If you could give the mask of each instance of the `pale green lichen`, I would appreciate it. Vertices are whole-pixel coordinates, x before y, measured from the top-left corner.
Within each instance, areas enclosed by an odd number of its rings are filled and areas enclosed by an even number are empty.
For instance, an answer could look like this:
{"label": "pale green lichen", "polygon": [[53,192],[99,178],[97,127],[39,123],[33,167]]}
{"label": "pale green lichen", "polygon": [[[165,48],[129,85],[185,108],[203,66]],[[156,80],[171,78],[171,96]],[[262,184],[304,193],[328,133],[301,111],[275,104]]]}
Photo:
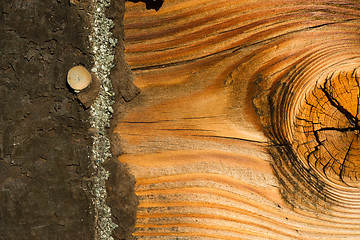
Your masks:
{"label": "pale green lichen", "polygon": [[112,38],[111,30],[113,27],[113,22],[105,16],[105,9],[110,6],[110,0],[93,0],[92,25],[92,33],[89,37],[94,58],[94,65],[91,71],[95,73],[100,80],[101,84],[100,89],[99,96],[91,107],[90,112],[90,120],[91,126],[94,130],[92,152],[91,157],[95,174],[94,174],[92,190],[95,219],[95,240],[112,240],[112,231],[118,226],[112,221],[111,209],[107,206],[106,202],[107,192],[106,194],[105,181],[109,178],[109,173],[104,169],[102,165],[104,161],[111,157],[110,144],[107,131],[110,125],[110,120],[112,116],[115,92],[113,90],[112,84],[109,78],[111,68],[113,67],[114,54],[114,50],[116,43],[116,39]]}

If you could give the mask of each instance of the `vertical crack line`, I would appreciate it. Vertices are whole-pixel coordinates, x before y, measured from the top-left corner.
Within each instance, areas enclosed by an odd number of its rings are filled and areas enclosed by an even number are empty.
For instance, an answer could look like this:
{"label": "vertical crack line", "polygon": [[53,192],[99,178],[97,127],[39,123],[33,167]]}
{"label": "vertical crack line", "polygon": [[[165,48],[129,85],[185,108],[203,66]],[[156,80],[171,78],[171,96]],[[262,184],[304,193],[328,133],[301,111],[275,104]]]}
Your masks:
{"label": "vertical crack line", "polygon": [[353,139],[350,144],[345,155],[340,167],[340,171],[339,176],[341,180],[345,183],[344,178],[345,166],[346,160],[348,157],[352,147],[352,145],[354,141],[354,139]]}
{"label": "vertical crack line", "polygon": [[110,126],[110,121],[113,112],[112,107],[115,101],[115,93],[113,89],[112,84],[109,78],[111,68],[115,65],[113,63],[115,51],[116,39],[112,38],[112,34],[111,30],[114,26],[113,21],[105,17],[105,9],[110,6],[111,0],[93,0],[91,12],[91,33],[89,36],[89,40],[92,50],[94,67],[90,70],[97,75],[101,83],[99,95],[90,109],[90,121],[91,127],[94,131],[92,138],[93,140],[91,161],[94,171],[92,186],[92,201],[94,209],[95,229],[94,240],[113,240],[112,231],[118,227],[112,220],[111,208],[106,203],[106,199],[107,195],[105,183],[109,176],[109,172],[101,165],[111,157],[110,145],[110,141],[108,137],[108,130]]}
{"label": "vertical crack line", "polygon": [[355,71],[356,71],[355,69],[353,73],[354,77],[355,81],[356,81],[358,90],[357,99],[357,111],[356,116],[357,118],[360,111],[360,98],[359,100],[360,96],[360,85],[359,80]]}

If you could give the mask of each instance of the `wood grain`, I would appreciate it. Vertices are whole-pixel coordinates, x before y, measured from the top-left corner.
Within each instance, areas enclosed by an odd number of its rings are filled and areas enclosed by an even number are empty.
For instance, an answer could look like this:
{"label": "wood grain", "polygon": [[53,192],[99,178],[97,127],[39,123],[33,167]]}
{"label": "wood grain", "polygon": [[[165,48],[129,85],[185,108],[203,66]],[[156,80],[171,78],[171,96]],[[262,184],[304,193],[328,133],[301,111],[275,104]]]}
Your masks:
{"label": "wood grain", "polygon": [[140,201],[137,217],[135,236],[140,239],[360,239],[360,193],[358,187],[338,184],[319,174],[298,155],[297,146],[299,139],[296,128],[296,116],[301,116],[304,103],[317,82],[336,72],[351,72],[359,66],[360,41],[358,29],[359,25],[360,3],[356,1],[301,1],[269,0],[247,1],[243,0],[223,1],[197,0],[188,1],[166,0],[159,11],[146,10],[144,4],[127,2],[124,22],[126,58],[133,71],[135,84],[141,89],[141,94],[132,101],[121,106],[114,131],[120,140],[118,144],[124,152],[118,159],[127,164],[137,180],[136,191]]}

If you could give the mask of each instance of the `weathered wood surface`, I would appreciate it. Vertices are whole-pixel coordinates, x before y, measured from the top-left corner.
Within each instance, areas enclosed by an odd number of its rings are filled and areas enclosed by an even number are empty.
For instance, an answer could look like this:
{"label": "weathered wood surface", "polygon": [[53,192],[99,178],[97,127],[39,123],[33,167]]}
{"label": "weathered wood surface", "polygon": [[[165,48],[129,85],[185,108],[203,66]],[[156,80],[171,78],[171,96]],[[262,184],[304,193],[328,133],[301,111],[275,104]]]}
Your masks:
{"label": "weathered wood surface", "polygon": [[[254,1],[166,0],[159,11],[146,10],[144,4],[127,2],[124,22],[126,58],[134,74],[134,82],[142,90],[139,96],[122,107],[115,130],[123,153],[118,159],[127,164],[137,180],[136,191],[140,201],[135,234],[139,239],[360,239],[360,194],[358,186],[359,166],[358,133],[359,85],[357,85],[360,47],[359,28],[360,3],[356,1],[314,1],[262,0]],[[336,94],[344,96],[331,102],[319,89],[324,88],[331,75],[334,82],[343,83],[345,78],[350,83]],[[335,152],[340,159],[326,165],[328,155]],[[321,156],[326,160],[314,161],[311,157]],[[352,158],[347,158],[351,149]],[[349,115],[343,112],[348,108]]]}

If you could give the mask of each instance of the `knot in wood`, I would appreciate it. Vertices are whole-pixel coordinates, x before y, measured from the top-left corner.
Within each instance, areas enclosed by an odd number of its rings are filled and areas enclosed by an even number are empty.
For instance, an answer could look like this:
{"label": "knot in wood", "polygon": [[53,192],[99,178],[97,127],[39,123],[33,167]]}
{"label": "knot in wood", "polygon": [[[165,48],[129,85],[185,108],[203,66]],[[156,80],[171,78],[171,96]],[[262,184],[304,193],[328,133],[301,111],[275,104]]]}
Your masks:
{"label": "knot in wood", "polygon": [[360,77],[355,72],[343,72],[331,75],[323,81],[316,84],[314,89],[305,98],[297,112],[294,123],[293,131],[296,151],[302,161],[306,165],[331,182],[345,186],[356,187],[360,187],[360,140],[359,136],[360,126],[359,120],[360,116]]}

